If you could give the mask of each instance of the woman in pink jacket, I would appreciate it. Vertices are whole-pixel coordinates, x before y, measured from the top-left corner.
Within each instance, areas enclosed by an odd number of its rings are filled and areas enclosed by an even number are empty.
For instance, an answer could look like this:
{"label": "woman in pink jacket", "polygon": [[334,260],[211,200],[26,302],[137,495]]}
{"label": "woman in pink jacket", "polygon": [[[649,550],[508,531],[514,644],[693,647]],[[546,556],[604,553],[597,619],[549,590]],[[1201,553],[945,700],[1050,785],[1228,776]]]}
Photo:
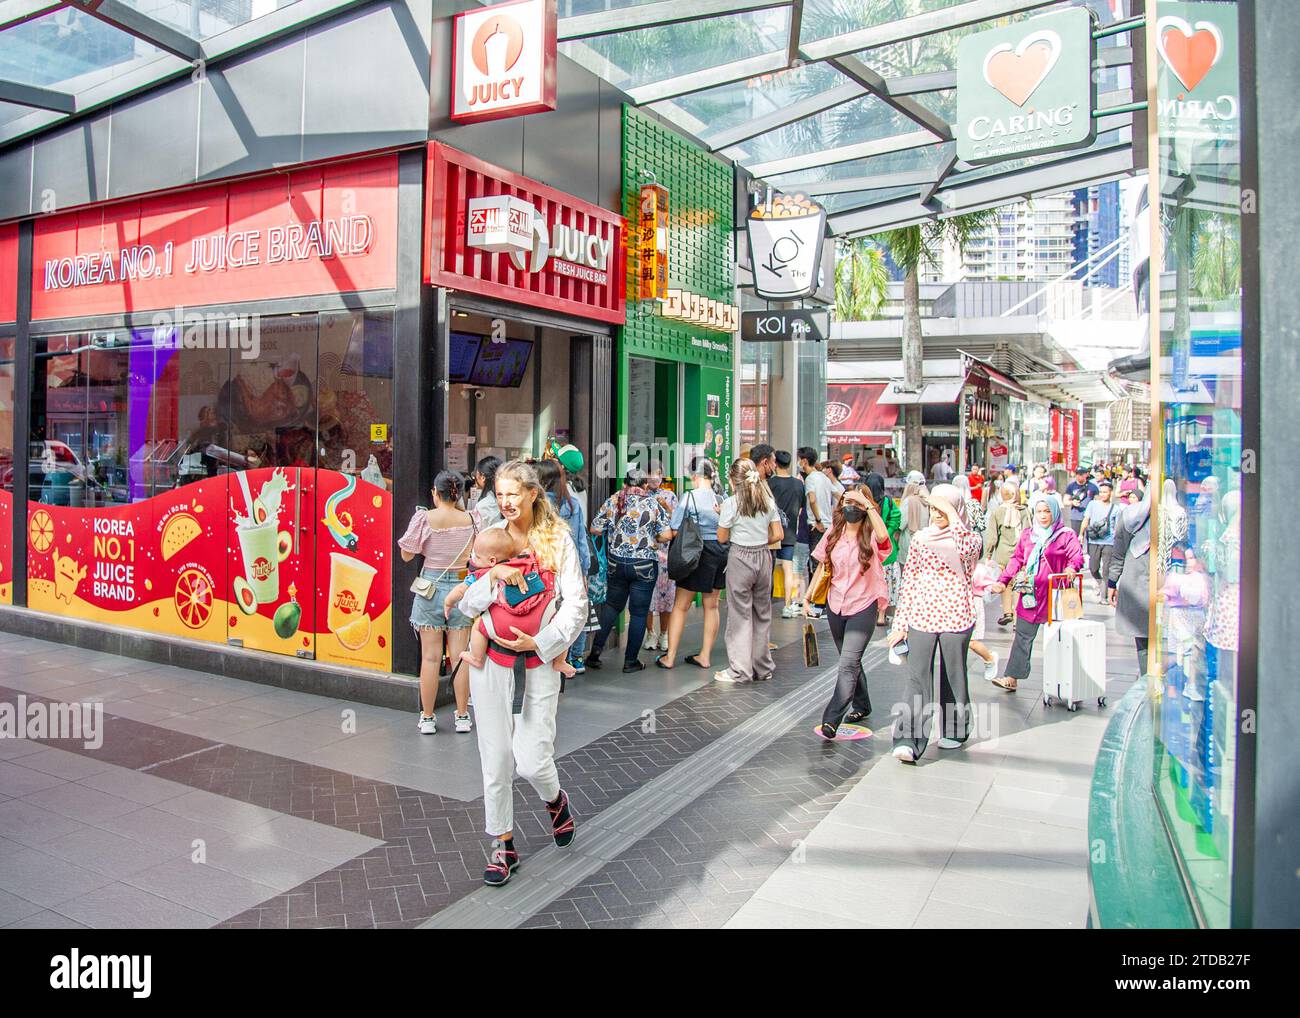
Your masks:
{"label": "woman in pink jacket", "polygon": [[1031,502],[1031,526],[1022,533],[1011,558],[998,581],[989,587],[990,592],[999,593],[1023,570],[1031,588],[1021,594],[1017,608],[1014,641],[1002,679],[993,679],[994,684],[1009,692],[1016,691],[1018,681],[1029,676],[1032,649],[1040,626],[1047,621],[1049,598],[1049,576],[1062,572],[1072,576],[1084,566],[1084,553],[1078,537],[1063,520],[1061,506],[1055,495],[1040,492]]}

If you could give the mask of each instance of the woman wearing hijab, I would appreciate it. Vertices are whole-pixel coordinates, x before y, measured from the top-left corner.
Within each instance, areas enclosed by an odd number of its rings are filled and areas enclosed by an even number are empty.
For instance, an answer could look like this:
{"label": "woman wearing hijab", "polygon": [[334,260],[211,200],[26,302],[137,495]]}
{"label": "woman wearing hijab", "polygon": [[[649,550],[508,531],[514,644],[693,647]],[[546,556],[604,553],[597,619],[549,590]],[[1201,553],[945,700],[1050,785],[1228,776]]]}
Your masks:
{"label": "woman wearing hijab", "polygon": [[1015,692],[1019,680],[1029,676],[1032,650],[1039,629],[1047,620],[1050,596],[1049,577],[1053,574],[1064,573],[1072,576],[1084,567],[1084,553],[1078,537],[1063,520],[1061,506],[1055,495],[1040,493],[1031,500],[1030,517],[1031,525],[1022,533],[1011,558],[998,581],[990,586],[990,592],[999,593],[1023,570],[1030,589],[1020,594],[1013,645],[1002,680],[992,678],[994,684],[1008,692]]}
{"label": "woman wearing hijab", "polygon": [[972,577],[983,543],[963,522],[956,506],[962,501],[958,489],[949,484],[939,484],[929,497],[930,524],[913,535],[903,576],[902,587],[888,643],[891,648],[907,642],[908,683],[905,701],[895,723],[893,755],[903,763],[914,763],[924,753],[927,743],[924,724],[931,707],[933,662],[937,651],[941,656],[940,696],[942,735],[940,749],[958,749],[967,739],[969,724],[966,659],[970,636],[975,620],[971,602]]}
{"label": "woman wearing hijab", "polygon": [[[975,621],[970,640],[969,649],[985,663],[985,677],[991,680],[997,677],[998,655],[985,645],[986,631],[985,607],[982,596],[972,592],[972,605]],[[962,496],[956,507],[961,519],[980,540],[983,546],[988,517],[974,496],[968,478],[962,474],[954,478],[952,484]]]}
{"label": "woman wearing hijab", "polygon": [[[926,501],[929,493],[923,479],[919,482],[911,480],[910,476],[900,501],[900,510],[902,521],[898,542],[899,552],[897,560],[901,568],[905,568],[907,552],[912,536],[929,524],[929,512]],[[891,593],[891,603],[896,604],[898,600]],[[913,474],[920,476],[918,471]]]}
{"label": "woman wearing hijab", "polygon": [[[1000,569],[1005,569],[1010,561],[1022,533],[1025,528],[1027,515],[1018,502],[1019,488],[1014,480],[1006,480],[1001,487],[998,504],[988,512],[984,556],[995,562]],[[1001,594],[1002,615],[998,618],[998,625],[1005,626],[1011,623],[1014,617],[1015,592],[1006,588]]]}
{"label": "woman wearing hijab", "polygon": [[1117,520],[1108,575],[1111,603],[1116,605],[1115,631],[1117,635],[1134,638],[1138,662],[1138,675],[1147,673],[1148,613],[1150,600],[1149,579],[1151,538],[1150,531],[1150,488],[1142,500],[1124,507]]}

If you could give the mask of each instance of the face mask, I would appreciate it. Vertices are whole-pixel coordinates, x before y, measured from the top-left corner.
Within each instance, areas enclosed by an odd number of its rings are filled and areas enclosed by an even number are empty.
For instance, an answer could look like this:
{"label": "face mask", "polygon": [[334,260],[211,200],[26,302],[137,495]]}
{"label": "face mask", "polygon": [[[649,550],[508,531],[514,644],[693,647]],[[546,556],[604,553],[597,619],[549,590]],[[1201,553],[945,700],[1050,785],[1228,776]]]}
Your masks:
{"label": "face mask", "polygon": [[866,517],[866,511],[856,506],[845,505],[842,510],[843,517],[846,523],[859,523]]}

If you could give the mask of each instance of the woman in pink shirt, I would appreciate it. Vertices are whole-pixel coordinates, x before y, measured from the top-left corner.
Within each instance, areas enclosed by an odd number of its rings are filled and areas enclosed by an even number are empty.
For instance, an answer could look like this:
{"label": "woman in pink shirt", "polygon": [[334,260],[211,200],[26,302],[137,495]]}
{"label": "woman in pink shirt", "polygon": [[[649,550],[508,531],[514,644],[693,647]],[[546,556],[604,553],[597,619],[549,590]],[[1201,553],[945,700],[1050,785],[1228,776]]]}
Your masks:
{"label": "woman in pink shirt", "polygon": [[[832,525],[811,553],[819,564],[809,589],[817,589],[829,559],[831,571],[827,601],[827,616],[833,640],[840,655],[836,687],[824,711],[820,731],[823,738],[833,740],[841,722],[858,723],[872,712],[862,658],[879,618],[888,603],[887,580],[882,563],[892,552],[892,544],[879,509],[866,488],[847,490],[832,516]],[[805,615],[810,602],[805,599]]]}
{"label": "woman in pink shirt", "polygon": [[957,749],[966,741],[969,729],[966,660],[975,618],[972,602],[972,576],[983,548],[982,540],[965,524],[956,508],[962,497],[957,488],[949,483],[936,486],[929,496],[930,524],[912,537],[889,643],[900,655],[905,653],[908,678],[904,701],[895,726],[893,756],[905,763],[914,763],[924,753],[928,739],[925,730],[932,703],[932,670],[936,650],[941,656],[941,749]]}

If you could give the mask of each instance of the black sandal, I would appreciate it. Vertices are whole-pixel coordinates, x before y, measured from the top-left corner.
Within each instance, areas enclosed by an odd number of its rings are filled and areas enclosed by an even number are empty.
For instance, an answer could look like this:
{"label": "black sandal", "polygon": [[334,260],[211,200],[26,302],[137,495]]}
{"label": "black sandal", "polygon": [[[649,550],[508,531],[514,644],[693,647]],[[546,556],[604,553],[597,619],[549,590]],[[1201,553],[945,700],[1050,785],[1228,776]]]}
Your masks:
{"label": "black sandal", "polygon": [[658,667],[667,670],[671,670],[675,668],[675,664],[671,665],[663,664],[662,655],[656,658],[654,664]]}
{"label": "black sandal", "polygon": [[712,666],[710,665],[702,664],[698,659],[696,655],[692,654],[687,656],[684,660],[688,663],[702,669],[708,670]]}

